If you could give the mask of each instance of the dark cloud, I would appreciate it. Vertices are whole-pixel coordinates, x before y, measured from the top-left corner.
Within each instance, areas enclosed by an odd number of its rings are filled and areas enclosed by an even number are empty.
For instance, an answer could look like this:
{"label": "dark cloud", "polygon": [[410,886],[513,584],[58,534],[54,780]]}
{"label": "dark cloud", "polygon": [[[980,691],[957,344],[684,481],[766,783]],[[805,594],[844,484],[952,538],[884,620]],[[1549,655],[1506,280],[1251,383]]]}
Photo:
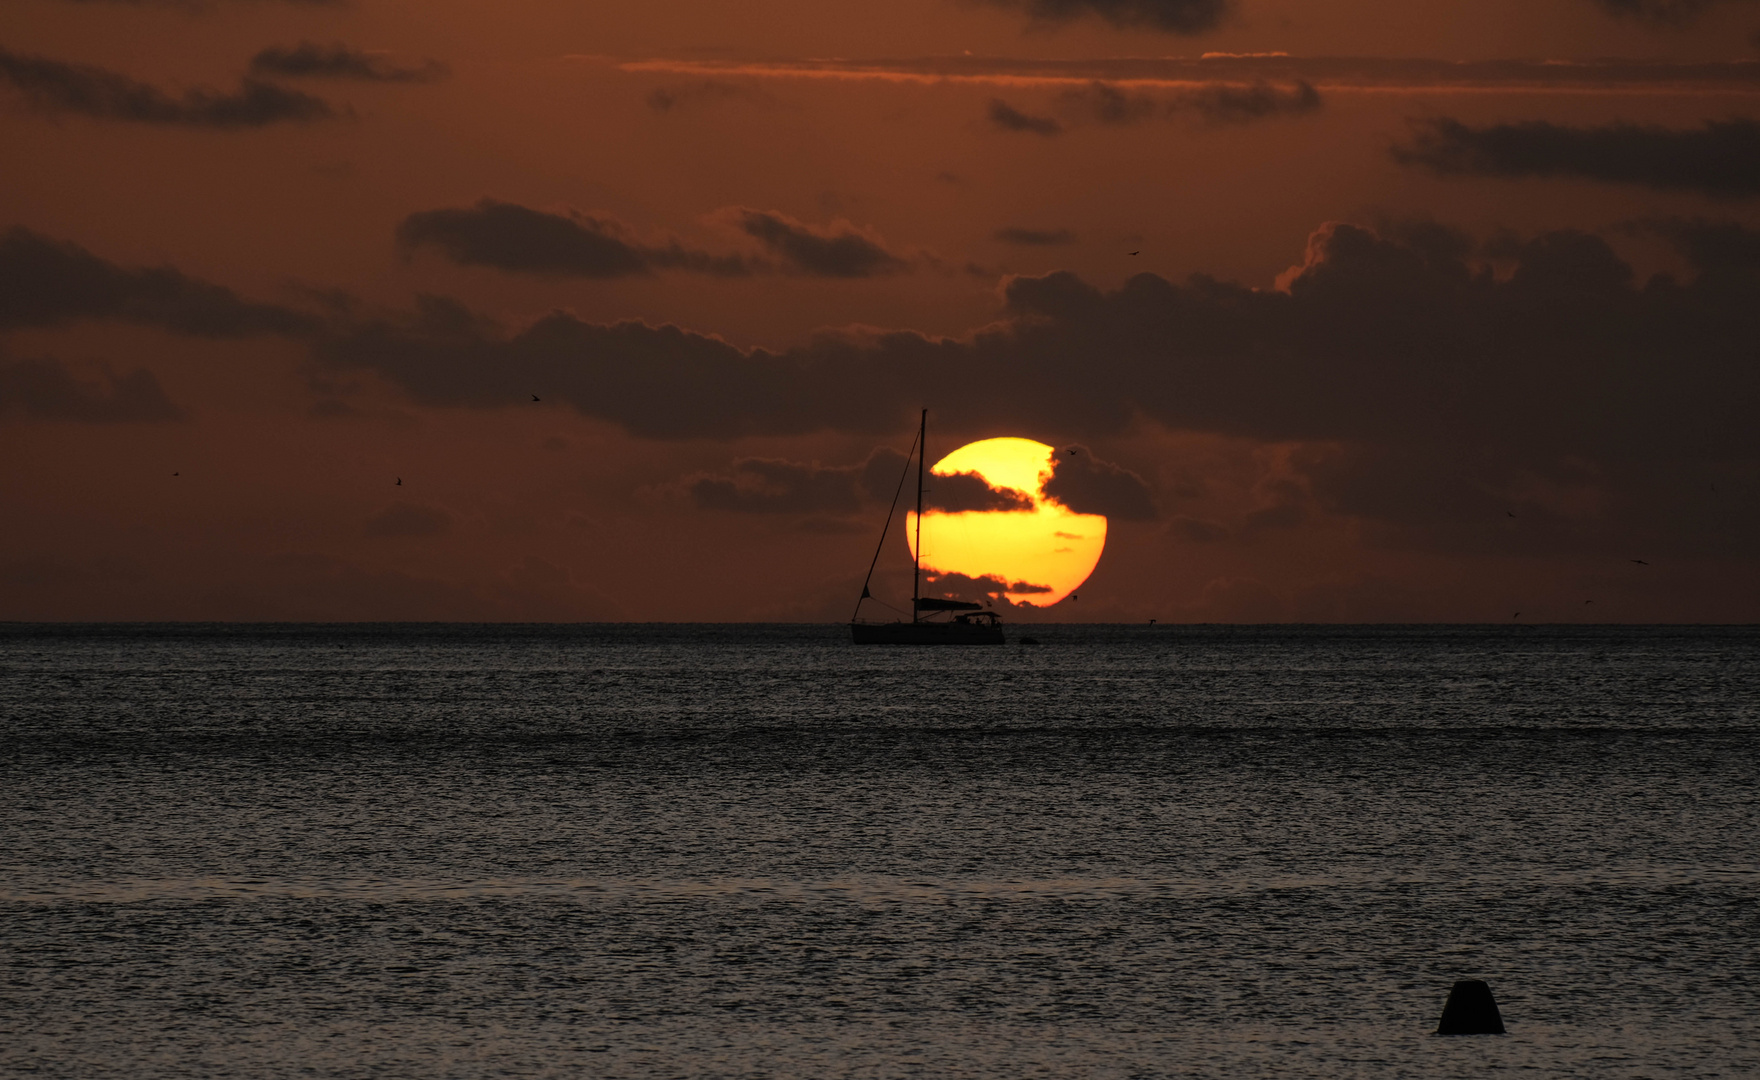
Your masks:
{"label": "dark cloud", "polygon": [[1230,11],[1229,0],[988,0],[993,5],[1023,11],[1035,20],[1062,23],[1089,16],[1096,17],[1120,29],[1145,29],[1168,33],[1187,35],[1199,34],[1216,28]]}
{"label": "dark cloud", "polygon": [[823,277],[857,278],[910,271],[910,263],[887,249],[879,239],[848,226],[819,229],[778,213],[735,207],[728,212],[739,229],[756,240],[798,272]]}
{"label": "dark cloud", "polygon": [[1013,489],[992,487],[975,471],[950,474],[935,474],[926,481],[924,503],[925,509],[953,513],[973,511],[1030,511],[1035,507],[1031,495]]}
{"label": "dark cloud", "polygon": [[[926,394],[943,429],[1063,432],[1088,438],[1125,432],[1140,422],[1268,442],[1358,448],[1304,468],[1314,476],[1311,495],[1277,504],[1387,515],[1483,514],[1485,501],[1521,492],[1558,507],[1637,505],[1636,476],[1663,461],[1686,473],[1760,458],[1760,304],[1725,272],[1641,281],[1601,238],[1578,232],[1550,232],[1498,247],[1504,269],[1494,276],[1448,229],[1420,225],[1377,231],[1332,223],[1317,231],[1281,289],[1259,289],[1198,275],[1179,283],[1143,273],[1107,291],[1066,272],[1007,280],[1004,319],[962,338],[935,338],[908,331],[822,336],[788,351],[742,350],[716,338],[668,326],[594,324],[557,312],[515,332],[502,331],[449,300],[427,299],[416,317],[360,324],[320,344],[320,356],[339,369],[374,369],[424,403],[498,408],[525,399],[528,385],[550,386],[546,397],[642,436],[669,439],[796,435],[828,430],[885,435],[907,430]],[[1592,498],[1554,475],[1568,461],[1595,462],[1609,494]],[[1743,233],[1729,233],[1718,247],[1703,227],[1695,234],[1708,264],[1740,262]],[[1410,462],[1409,476],[1428,476],[1435,499],[1415,499],[1376,461]]]}
{"label": "dark cloud", "polygon": [[0,418],[20,417],[29,419],[99,423],[165,422],[183,419],[183,413],[168,399],[154,374],[143,367],[119,376],[101,370],[94,378],[80,378],[56,360],[44,359],[12,361],[0,360]]}
{"label": "dark cloud", "polygon": [[1175,107],[1195,110],[1207,120],[1218,123],[1240,123],[1280,116],[1300,115],[1317,111],[1322,107],[1322,98],[1312,84],[1298,80],[1286,90],[1263,81],[1246,87],[1219,85],[1196,90],[1176,100]]}
{"label": "dark cloud", "polygon": [[1662,26],[1679,27],[1692,21],[1719,0],[1594,0],[1595,4],[1612,15],[1630,18]]}
{"label": "dark cloud", "polygon": [[992,124],[1004,130],[1016,132],[1028,132],[1044,136],[1058,135],[1063,129],[1061,124],[1053,118],[1029,115],[1016,109],[1001,99],[991,99],[988,108],[988,117]]}
{"label": "dark cloud", "polygon": [[1723,198],[1749,197],[1760,193],[1760,122],[1743,118],[1709,122],[1699,129],[1673,129],[1621,124],[1598,127],[1571,127],[1536,120],[1475,129],[1451,118],[1417,121],[1411,141],[1393,148],[1393,157],[1402,164],[1426,167],[1439,174],[1509,177],[1560,177],[1640,185],[1663,191],[1692,191]]}
{"label": "dark cloud", "polygon": [[[889,504],[907,478],[905,456],[890,448],[876,448],[862,463],[850,466],[827,466],[776,459],[744,458],[734,461],[730,475],[700,475],[687,482],[693,503],[705,509],[757,513],[845,515],[857,512],[867,500]],[[924,508],[949,512],[977,510],[1032,510],[1031,496],[1009,489],[994,489],[973,472],[930,477],[925,486]]]}
{"label": "dark cloud", "polygon": [[1044,594],[1054,591],[1051,587],[1024,581],[1010,582],[988,575],[973,577],[955,572],[931,572],[925,574],[923,595],[981,603],[991,606],[1013,607],[1014,603],[1005,594]]}
{"label": "dark cloud", "polygon": [[1738,284],[1752,286],[1760,272],[1760,231],[1738,223],[1678,219],[1652,223],[1650,229],[1668,238],[1701,275],[1709,275],[1714,279],[1732,279]]}
{"label": "dark cloud", "polygon": [[270,46],[257,53],[250,62],[251,72],[273,76],[331,78],[381,82],[430,82],[445,78],[449,73],[447,66],[431,58],[419,67],[401,67],[394,64],[383,54],[354,49],[340,42],[324,45],[310,41],[302,41],[292,46]]}
{"label": "dark cloud", "polygon": [[194,336],[223,338],[267,334],[299,335],[311,332],[317,324],[310,316],[284,307],[248,302],[229,289],[192,278],[172,268],[123,268],[99,258],[77,245],[51,239],[18,226],[0,234],[0,329],[54,326],[82,320],[105,319],[144,324]]}
{"label": "dark cloud", "polygon": [[701,476],[690,481],[688,489],[695,504],[706,509],[754,513],[845,515],[858,511],[865,497],[885,501],[891,500],[906,460],[903,455],[885,447],[875,449],[864,462],[851,466],[825,466],[774,459],[745,458],[734,461],[731,475]]}
{"label": "dark cloud", "polygon": [[1172,119],[1192,112],[1211,123],[1246,123],[1258,120],[1311,113],[1321,109],[1322,97],[1310,83],[1299,79],[1284,89],[1263,80],[1249,85],[1220,83],[1160,96],[1141,91],[1127,92],[1110,83],[1096,79],[1087,86],[1062,92],[1057,101],[1070,120],[1115,125],[1128,125],[1152,119]]}
{"label": "dark cloud", "polygon": [[639,275],[658,269],[678,269],[728,276],[749,274],[753,266],[737,256],[720,256],[686,249],[678,244],[655,246],[640,244],[623,224],[611,218],[572,213],[565,216],[485,197],[472,207],[439,209],[412,213],[396,229],[397,242],[406,249],[433,245],[455,262],[525,273],[603,278]]}
{"label": "dark cloud", "polygon": [[81,115],[102,119],[164,125],[227,129],[254,128],[282,122],[301,122],[331,119],[341,114],[323,99],[252,79],[244,79],[235,92],[196,87],[175,97],[153,86],[98,67],[73,64],[0,50],[0,80],[12,84],[29,107],[44,113]]}
{"label": "dark cloud", "polygon": [[450,530],[453,523],[453,515],[442,507],[416,503],[396,503],[369,518],[363,530],[365,535],[373,537],[423,537],[440,535]]}
{"label": "dark cloud", "polygon": [[1121,466],[1099,460],[1086,446],[1076,445],[1055,452],[1051,476],[1042,485],[1042,494],[1078,513],[1099,514],[1123,520],[1151,520],[1157,515],[1149,488],[1137,474]]}
{"label": "dark cloud", "polygon": [[1004,227],[993,233],[993,239],[1002,243],[1027,246],[1045,246],[1066,245],[1075,243],[1076,237],[1072,230],[1064,229],[1048,230],[1019,227]]}

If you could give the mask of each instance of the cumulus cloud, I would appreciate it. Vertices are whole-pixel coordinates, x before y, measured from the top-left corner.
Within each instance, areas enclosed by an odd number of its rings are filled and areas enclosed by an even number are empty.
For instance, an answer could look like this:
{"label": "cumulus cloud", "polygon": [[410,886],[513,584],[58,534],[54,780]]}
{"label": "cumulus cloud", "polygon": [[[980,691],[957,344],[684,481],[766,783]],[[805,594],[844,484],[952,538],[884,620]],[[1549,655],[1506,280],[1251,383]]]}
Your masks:
{"label": "cumulus cloud", "polygon": [[123,268],[100,258],[80,247],[15,226],[0,235],[0,329],[56,326],[83,320],[114,320],[149,325],[194,336],[224,338],[266,334],[302,335],[316,329],[313,318],[288,308],[244,300],[230,289],[192,278],[173,268]]}
{"label": "cumulus cloud", "polygon": [[[1277,290],[1195,276],[1181,283],[1144,273],[1108,290],[1066,272],[1006,280],[1003,319],[961,338],[937,338],[911,331],[823,336],[784,351],[738,348],[717,338],[671,326],[591,323],[559,311],[521,329],[500,329],[453,302],[429,297],[415,316],[359,322],[316,344],[326,365],[376,371],[423,403],[490,408],[525,400],[525,386],[546,385],[550,399],[648,438],[685,439],[800,435],[820,431],[893,435],[913,425],[927,387],[944,429],[1119,435],[1144,420],[1171,429],[1337,449],[1305,464],[1307,495],[1266,505],[1265,528],[1300,509],[1399,519],[1507,521],[1492,505],[1520,497],[1572,538],[1566,507],[1623,504],[1661,490],[1657,461],[1704,469],[1760,460],[1759,307],[1727,268],[1745,258],[1745,233],[1682,232],[1684,249],[1696,242],[1708,269],[1685,283],[1663,275],[1642,281],[1600,236],[1563,230],[1495,247],[1501,271],[1491,274],[1486,250],[1441,227],[1368,228],[1335,222],[1319,229]],[[1053,490],[1124,517],[1151,513],[1135,483],[1102,469],[1087,477],[1064,470]],[[1604,491],[1591,499],[1560,465],[1568,460],[1597,462]]]}
{"label": "cumulus cloud", "polygon": [[1031,133],[1043,136],[1054,136],[1064,131],[1062,126],[1055,118],[1031,115],[1020,111],[1001,99],[992,99],[988,106],[988,118],[993,125],[1006,131]]}
{"label": "cumulus cloud", "polygon": [[992,5],[1018,10],[1040,22],[1063,23],[1086,17],[1095,17],[1119,29],[1143,29],[1182,35],[1199,34],[1216,28],[1230,11],[1229,0],[988,0]]}
{"label": "cumulus cloud", "polygon": [[1021,227],[1003,227],[992,234],[994,240],[1002,243],[1026,246],[1045,246],[1066,245],[1075,243],[1076,237],[1072,230],[1064,229],[1036,229]]}
{"label": "cumulus cloud", "polygon": [[779,213],[743,208],[733,208],[724,212],[740,231],[753,238],[797,272],[822,277],[857,278],[907,272],[911,269],[909,261],[889,250],[879,237],[844,222],[838,222],[827,228],[818,228]]}
{"label": "cumulus cloud", "polygon": [[776,459],[744,458],[735,461],[728,475],[700,475],[687,484],[692,500],[701,508],[736,512],[839,515],[852,514],[862,506],[864,497],[890,501],[905,463],[905,456],[889,448],[877,448],[860,464],[849,466],[827,466]]}
{"label": "cumulus cloud", "polygon": [[928,571],[924,576],[922,591],[923,596],[980,603],[986,606],[1008,608],[1019,606],[1034,606],[1026,600],[1017,605],[1009,596],[1045,594],[1055,591],[1049,586],[1025,581],[1009,582],[990,575],[975,577],[955,572],[942,572]]}
{"label": "cumulus cloud", "polygon": [[397,242],[406,250],[431,245],[456,263],[545,275],[608,278],[645,274],[657,269],[677,269],[734,277],[752,272],[752,264],[736,255],[718,255],[687,249],[675,242],[662,245],[643,244],[624,223],[608,216],[552,213],[485,197],[469,208],[445,208],[409,214],[396,228]]}
{"label": "cumulus cloud", "polygon": [[273,76],[347,79],[374,82],[430,82],[445,78],[449,72],[445,64],[431,59],[416,67],[397,66],[385,54],[354,49],[340,42],[325,45],[310,41],[302,41],[292,46],[270,46],[257,53],[250,62],[250,70],[255,73]]}
{"label": "cumulus cloud", "polygon": [[196,87],[177,96],[107,69],[0,50],[0,80],[11,84],[30,108],[43,113],[83,115],[97,119],[226,130],[260,127],[276,123],[326,120],[341,115],[335,107],[319,98],[247,77],[233,92]]}
{"label": "cumulus cloud", "polygon": [[950,474],[934,474],[925,484],[924,509],[943,511],[949,513],[999,511],[1032,511],[1035,503],[1029,494],[1008,488],[993,488],[975,471]]}
{"label": "cumulus cloud", "polygon": [[1415,122],[1411,140],[1392,149],[1393,157],[1402,164],[1425,167],[1441,175],[1513,177],[1559,177],[1639,185],[1662,191],[1693,191],[1717,197],[1738,198],[1760,194],[1760,122],[1744,118],[1708,122],[1698,129],[1672,129],[1623,123],[1597,127],[1573,127],[1540,120],[1473,128],[1449,117]]}
{"label": "cumulus cloud", "polygon": [[1078,444],[1058,450],[1054,456],[1052,472],[1042,486],[1042,494],[1078,513],[1100,514],[1123,520],[1149,520],[1157,516],[1148,485],[1134,472],[1121,466],[1100,460],[1086,447]]}
{"label": "cumulus cloud", "polygon": [[183,419],[183,412],[168,399],[154,373],[142,367],[118,376],[103,368],[90,378],[79,377],[60,362],[50,359],[0,360],[0,417],[95,423],[132,423],[173,421]]}

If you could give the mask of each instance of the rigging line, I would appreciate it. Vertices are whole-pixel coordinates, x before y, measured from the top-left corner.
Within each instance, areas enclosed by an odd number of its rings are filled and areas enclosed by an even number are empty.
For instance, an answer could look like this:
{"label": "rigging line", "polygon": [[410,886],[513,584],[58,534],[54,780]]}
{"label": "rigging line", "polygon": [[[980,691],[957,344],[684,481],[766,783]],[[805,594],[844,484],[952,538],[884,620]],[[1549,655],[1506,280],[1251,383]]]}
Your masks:
{"label": "rigging line", "polygon": [[921,436],[920,432],[914,438],[891,505],[882,534],[863,585],[862,591],[851,619],[852,624],[859,613],[861,600],[872,598],[869,589],[872,576],[889,530],[890,522],[895,512],[898,499],[902,493],[903,484],[909,473],[911,462],[917,450],[917,443]]}

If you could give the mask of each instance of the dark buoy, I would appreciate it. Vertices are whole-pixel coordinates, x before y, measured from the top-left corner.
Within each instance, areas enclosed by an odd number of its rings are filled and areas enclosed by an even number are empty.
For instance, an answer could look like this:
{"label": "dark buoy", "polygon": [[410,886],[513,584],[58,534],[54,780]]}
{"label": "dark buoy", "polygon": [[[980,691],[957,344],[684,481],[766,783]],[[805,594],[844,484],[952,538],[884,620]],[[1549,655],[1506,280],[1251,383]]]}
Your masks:
{"label": "dark buoy", "polygon": [[1481,980],[1457,981],[1451,989],[1436,1031],[1440,1035],[1504,1034],[1505,1030],[1498,1007],[1487,983]]}

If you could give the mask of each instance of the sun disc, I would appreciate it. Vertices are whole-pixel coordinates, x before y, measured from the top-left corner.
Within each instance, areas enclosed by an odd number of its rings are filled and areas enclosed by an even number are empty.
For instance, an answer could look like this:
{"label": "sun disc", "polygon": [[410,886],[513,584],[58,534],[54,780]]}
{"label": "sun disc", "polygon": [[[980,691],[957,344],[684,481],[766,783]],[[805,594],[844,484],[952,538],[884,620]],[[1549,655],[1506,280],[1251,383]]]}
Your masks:
{"label": "sun disc", "polygon": [[[1021,491],[1033,501],[1032,510],[925,511],[922,523],[922,567],[933,574],[957,574],[1002,584],[988,591],[1015,603],[1043,607],[1058,603],[1081,586],[1094,569],[1104,548],[1108,519],[1098,514],[1080,514],[1045,496],[1041,489],[1053,470],[1054,448],[1030,439],[1007,437],[972,442],[943,457],[930,471],[937,476],[974,472],[993,488]],[[906,542],[916,554],[916,513],[907,513]]]}

